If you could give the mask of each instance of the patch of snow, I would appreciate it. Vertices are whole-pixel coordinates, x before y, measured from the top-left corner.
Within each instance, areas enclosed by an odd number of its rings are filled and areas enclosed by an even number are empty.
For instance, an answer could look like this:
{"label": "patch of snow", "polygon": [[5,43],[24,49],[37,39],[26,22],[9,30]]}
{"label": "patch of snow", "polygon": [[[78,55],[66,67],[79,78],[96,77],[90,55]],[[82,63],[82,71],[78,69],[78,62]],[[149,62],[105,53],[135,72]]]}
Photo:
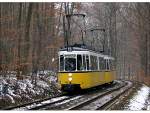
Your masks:
{"label": "patch of snow", "polygon": [[21,96],[27,100],[34,100],[28,95],[24,94]]}
{"label": "patch of snow", "polygon": [[143,85],[141,88],[133,98],[129,100],[131,101],[129,103],[125,108],[125,109],[130,110],[141,110],[146,106],[146,102],[148,98],[149,94],[149,87]]}
{"label": "patch of snow", "polygon": [[46,82],[39,80],[38,82],[37,80],[37,85],[44,88],[48,88],[49,86]]}
{"label": "patch of snow", "polygon": [[48,100],[41,103],[46,103],[58,101],[69,97],[65,96],[62,96],[62,97],[53,98],[50,100]]}
{"label": "patch of snow", "polygon": [[40,97],[49,96],[53,95],[55,92],[59,92],[59,90],[57,90],[57,85],[56,81],[57,79],[55,75],[56,75],[56,73],[48,70],[43,71],[39,72],[39,74],[43,72],[40,79],[40,76],[37,76],[36,80],[37,84],[36,83],[32,81],[32,77],[30,75],[29,77],[22,80],[17,80],[17,79],[14,72],[10,72],[7,77],[0,76],[0,100],[3,100],[9,104],[15,103],[23,101],[28,101],[32,100],[38,96]]}
{"label": "patch of snow", "polygon": [[39,88],[35,88],[35,91],[36,95],[40,95],[43,91],[42,89],[40,90]]}
{"label": "patch of snow", "polygon": [[13,94],[14,91],[9,88],[8,89],[8,94],[13,95],[11,96],[15,96],[14,92]]}
{"label": "patch of snow", "polygon": [[44,105],[48,103],[51,103],[56,102],[63,99],[68,98],[67,96],[61,96],[63,97],[59,97],[53,98],[49,100],[44,101],[38,104],[34,104],[27,106],[26,106],[29,110],[29,108],[33,108],[39,106]]}
{"label": "patch of snow", "polygon": [[81,96],[77,96],[72,98],[59,103],[54,104],[56,105],[61,105],[73,100],[83,97]]}
{"label": "patch of snow", "polygon": [[33,85],[30,80],[27,79],[23,81],[25,82],[23,83],[27,84],[27,87],[32,88],[33,88]]}
{"label": "patch of snow", "polygon": [[55,72],[49,70],[45,70],[43,71],[39,71],[38,70],[37,75],[45,75],[50,74],[51,75],[55,75]]}
{"label": "patch of snow", "polygon": [[0,86],[0,96],[2,93],[3,85],[1,83]]}
{"label": "patch of snow", "polygon": [[58,79],[54,76],[51,76],[49,77],[50,81],[56,82],[57,80]]}
{"label": "patch of snow", "polygon": [[26,90],[27,90],[28,94],[36,95],[36,93],[33,89],[28,87]]}
{"label": "patch of snow", "polygon": [[18,81],[17,84],[19,89],[23,90],[25,93],[26,91],[27,84],[24,83],[20,81]]}
{"label": "patch of snow", "polygon": [[8,94],[5,95],[6,100],[7,98],[10,103],[15,103],[14,99],[13,98],[13,97]]}
{"label": "patch of snow", "polygon": [[1,84],[5,85],[3,84],[9,84],[5,81],[7,80],[3,80],[2,79]]}
{"label": "patch of snow", "polygon": [[150,100],[149,98],[147,105],[148,103],[147,110],[150,110]]}

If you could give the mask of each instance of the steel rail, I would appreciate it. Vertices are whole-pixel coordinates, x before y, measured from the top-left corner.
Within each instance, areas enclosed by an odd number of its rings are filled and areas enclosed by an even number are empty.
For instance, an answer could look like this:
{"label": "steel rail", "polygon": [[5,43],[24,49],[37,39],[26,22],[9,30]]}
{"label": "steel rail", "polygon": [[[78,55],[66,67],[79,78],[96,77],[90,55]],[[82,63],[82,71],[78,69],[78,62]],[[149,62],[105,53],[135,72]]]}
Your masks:
{"label": "steel rail", "polygon": [[84,106],[88,105],[88,104],[93,102],[100,98],[101,98],[109,94],[122,88],[125,86],[126,86],[127,83],[126,83],[122,85],[121,86],[116,88],[110,89],[104,92],[90,98],[86,100],[81,102],[82,103],[78,103],[78,104],[64,110],[78,110],[82,108]]}
{"label": "steel rail", "polygon": [[[41,106],[40,110],[42,108],[42,109],[47,110],[58,110],[62,109],[62,110],[72,104],[76,101],[77,102],[83,100],[81,99],[86,99],[84,98],[90,95],[91,97],[91,95],[95,95],[95,93],[99,93],[98,92],[106,90],[104,86],[103,87],[101,85],[100,90],[98,86],[96,89],[91,89],[90,91],[88,90],[84,90],[84,92],[80,93],[79,92],[80,96],[75,96],[75,98],[71,98],[67,100],[65,100],[61,102],[57,103],[59,102],[50,105],[45,108],[43,106],[43,109]],[[110,85],[114,87],[114,85],[117,85],[115,84],[120,82],[116,82]],[[109,88],[111,88],[110,86]]]}
{"label": "steel rail", "polygon": [[73,98],[77,96],[67,96],[67,97],[62,99],[50,102],[49,103],[41,104],[38,105],[30,108],[27,110],[36,110],[47,107],[48,106],[49,106],[62,102],[66,100],[72,99]]}
{"label": "steel rail", "polygon": [[119,93],[114,96],[112,96],[112,98],[104,103],[103,105],[98,107],[96,110],[107,110],[111,108],[114,103],[115,105],[115,102],[117,102],[119,98],[119,97],[124,96],[122,95],[126,93],[125,92],[131,89],[133,85],[134,84],[127,86],[123,89],[119,92],[121,93]]}
{"label": "steel rail", "polygon": [[37,100],[32,102],[27,103],[15,106],[13,106],[1,109],[2,110],[11,110],[19,108],[28,106],[33,104],[37,104],[50,99],[63,96],[65,93],[63,93],[50,97],[46,98]]}

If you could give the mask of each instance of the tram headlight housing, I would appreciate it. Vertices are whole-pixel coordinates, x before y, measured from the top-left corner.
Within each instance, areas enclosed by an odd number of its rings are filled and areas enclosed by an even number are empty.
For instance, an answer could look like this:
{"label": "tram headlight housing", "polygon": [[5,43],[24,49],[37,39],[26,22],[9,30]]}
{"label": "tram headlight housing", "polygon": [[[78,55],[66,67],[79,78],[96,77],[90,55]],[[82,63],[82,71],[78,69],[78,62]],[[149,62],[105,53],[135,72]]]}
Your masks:
{"label": "tram headlight housing", "polygon": [[67,79],[70,81],[72,81],[72,78],[70,77]]}

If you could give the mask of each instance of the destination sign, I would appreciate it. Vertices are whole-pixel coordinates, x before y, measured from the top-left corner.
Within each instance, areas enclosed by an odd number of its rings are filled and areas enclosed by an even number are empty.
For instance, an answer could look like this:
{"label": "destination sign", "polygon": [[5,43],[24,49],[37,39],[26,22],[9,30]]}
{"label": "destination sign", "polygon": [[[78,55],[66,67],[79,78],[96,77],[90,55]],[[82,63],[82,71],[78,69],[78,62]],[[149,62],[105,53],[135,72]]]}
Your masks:
{"label": "destination sign", "polygon": [[65,58],[76,58],[76,55],[74,54],[69,54],[65,55]]}

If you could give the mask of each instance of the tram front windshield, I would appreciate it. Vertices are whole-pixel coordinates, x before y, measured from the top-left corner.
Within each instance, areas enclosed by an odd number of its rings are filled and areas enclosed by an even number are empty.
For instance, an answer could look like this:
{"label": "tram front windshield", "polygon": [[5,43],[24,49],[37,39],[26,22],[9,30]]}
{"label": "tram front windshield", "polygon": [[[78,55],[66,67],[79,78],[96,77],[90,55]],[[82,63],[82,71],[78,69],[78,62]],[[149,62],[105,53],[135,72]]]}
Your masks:
{"label": "tram front windshield", "polygon": [[75,71],[76,69],[76,55],[74,54],[69,54],[71,55],[68,54],[66,55],[60,55],[60,71]]}
{"label": "tram front windshield", "polygon": [[65,71],[75,71],[76,69],[76,58],[65,58]]}

